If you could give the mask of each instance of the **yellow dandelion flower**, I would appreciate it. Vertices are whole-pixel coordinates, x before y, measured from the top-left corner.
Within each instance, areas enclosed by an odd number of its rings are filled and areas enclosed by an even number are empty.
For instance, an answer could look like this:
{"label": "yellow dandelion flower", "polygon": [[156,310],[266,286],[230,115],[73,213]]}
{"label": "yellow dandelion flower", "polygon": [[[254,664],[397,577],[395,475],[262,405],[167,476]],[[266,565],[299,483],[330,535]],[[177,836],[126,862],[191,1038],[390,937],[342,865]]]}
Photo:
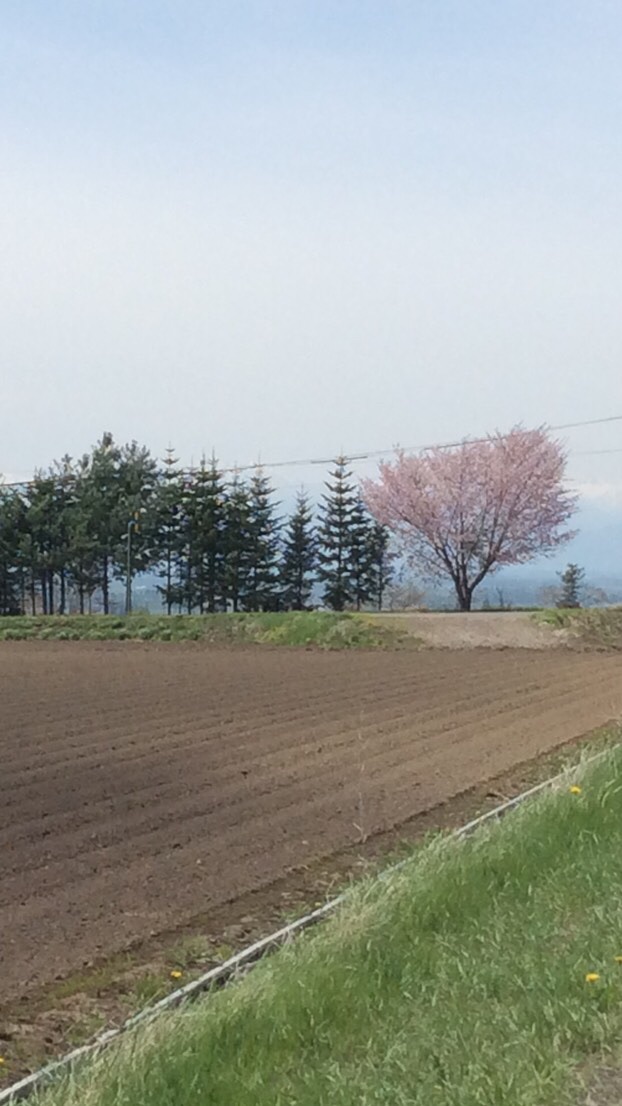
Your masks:
{"label": "yellow dandelion flower", "polygon": [[577,795],[581,794],[581,787],[577,785],[573,785],[569,787],[570,794]]}
{"label": "yellow dandelion flower", "polygon": [[619,964],[622,964],[622,956],[620,955],[614,957],[615,962]]}
{"label": "yellow dandelion flower", "polygon": [[181,978],[183,973],[179,970],[173,970],[169,973],[171,978],[176,980]]}
{"label": "yellow dandelion flower", "polygon": [[0,1065],[4,1065],[5,1064],[5,1060],[4,1057],[0,1056]]}
{"label": "yellow dandelion flower", "polygon": [[599,973],[594,972],[590,972],[586,974],[585,979],[586,982],[590,983],[598,981],[600,977]]}

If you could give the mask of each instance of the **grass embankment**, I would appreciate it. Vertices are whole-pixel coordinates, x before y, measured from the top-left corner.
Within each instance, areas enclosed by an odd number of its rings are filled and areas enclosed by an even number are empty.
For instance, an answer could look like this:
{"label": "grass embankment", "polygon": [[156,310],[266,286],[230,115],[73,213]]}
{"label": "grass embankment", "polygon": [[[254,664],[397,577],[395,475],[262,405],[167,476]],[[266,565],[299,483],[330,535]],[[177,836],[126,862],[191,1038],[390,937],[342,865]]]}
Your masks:
{"label": "grass embankment", "polygon": [[292,647],[298,646],[331,649],[366,648],[385,649],[411,647],[417,644],[413,636],[398,628],[383,626],[362,615],[321,612],[285,612],[281,613],[262,613],[218,614],[198,616],[137,614],[125,617],[96,615],[6,617],[0,620],[0,640],[84,640],[93,641],[126,640],[176,642],[189,640],[223,645],[250,644]]}
{"label": "grass embankment", "polygon": [[622,607],[615,608],[565,609],[556,609],[544,610],[532,616],[540,623],[547,625],[556,630],[563,630],[567,632],[569,640],[592,648],[615,649],[622,649]]}
{"label": "grass embankment", "polygon": [[622,756],[614,751],[583,777],[579,794],[567,786],[516,811],[502,823],[482,829],[468,841],[435,840],[422,849],[408,866],[384,879],[359,886],[337,918],[259,965],[247,978],[201,1002],[155,1021],[36,1100],[39,1106],[317,1106],[501,1106],[561,1106],[581,1102],[579,1072],[588,1060],[615,1045],[622,1031],[622,873]]}

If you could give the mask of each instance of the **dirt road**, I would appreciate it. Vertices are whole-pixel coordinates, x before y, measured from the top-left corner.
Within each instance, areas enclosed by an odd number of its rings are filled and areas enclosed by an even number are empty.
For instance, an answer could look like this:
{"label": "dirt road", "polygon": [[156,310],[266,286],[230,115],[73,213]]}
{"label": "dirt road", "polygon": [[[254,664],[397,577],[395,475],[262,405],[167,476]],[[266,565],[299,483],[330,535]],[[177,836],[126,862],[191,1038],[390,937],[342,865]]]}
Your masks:
{"label": "dirt road", "polygon": [[404,820],[497,773],[622,714],[622,656],[518,651],[325,654],[276,650],[222,651],[195,646],[25,642],[0,644],[0,743],[2,772],[0,822],[0,966],[3,995],[7,1000],[112,952],[181,923],[252,888],[267,885],[284,871]]}
{"label": "dirt road", "polygon": [[528,613],[515,611],[492,612],[478,611],[473,613],[457,612],[417,612],[382,614],[373,617],[387,625],[404,629],[416,636],[426,645],[438,648],[462,649],[467,648],[489,648],[549,649],[566,644],[567,634],[563,631],[555,631],[551,627],[538,624]]}

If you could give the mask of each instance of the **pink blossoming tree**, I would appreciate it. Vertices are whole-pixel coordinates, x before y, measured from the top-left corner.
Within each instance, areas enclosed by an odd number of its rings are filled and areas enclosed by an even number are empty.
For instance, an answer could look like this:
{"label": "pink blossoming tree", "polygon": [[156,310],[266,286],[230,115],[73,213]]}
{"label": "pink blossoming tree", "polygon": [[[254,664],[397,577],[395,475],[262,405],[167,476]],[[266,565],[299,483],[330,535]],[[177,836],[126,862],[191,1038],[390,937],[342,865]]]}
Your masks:
{"label": "pink blossoming tree", "polygon": [[411,561],[427,578],[451,578],[461,610],[470,611],[474,591],[486,576],[502,566],[521,564],[553,551],[574,536],[565,526],[576,508],[576,497],[566,490],[563,482],[566,460],[564,448],[543,429],[527,430],[517,426],[507,435],[495,434],[480,442],[466,442],[454,449],[437,448],[411,456],[398,451],[394,461],[380,464],[378,481],[364,481],[364,496],[371,515],[394,532]]}

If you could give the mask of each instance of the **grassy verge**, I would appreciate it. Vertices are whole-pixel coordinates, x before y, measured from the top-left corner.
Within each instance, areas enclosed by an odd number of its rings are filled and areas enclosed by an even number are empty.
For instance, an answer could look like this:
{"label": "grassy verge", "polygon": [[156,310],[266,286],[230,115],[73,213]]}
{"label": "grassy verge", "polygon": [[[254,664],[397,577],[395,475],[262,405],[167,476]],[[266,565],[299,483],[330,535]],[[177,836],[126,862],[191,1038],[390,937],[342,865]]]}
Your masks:
{"label": "grassy verge", "polygon": [[188,1106],[196,1104],[251,1106],[362,1106],[500,1106],[560,1106],[579,1102],[579,1071],[584,1063],[617,1043],[622,1026],[622,876],[622,756],[613,751],[583,777],[579,794],[563,787],[459,845],[446,839],[429,842],[408,866],[384,880],[362,884],[335,920],[259,965],[250,976],[207,1000],[156,1021],[37,1099],[40,1106]]}
{"label": "grassy verge", "polygon": [[565,630],[570,638],[587,647],[613,649],[622,649],[622,607],[615,608],[567,609],[552,609],[539,612],[533,616],[540,624],[545,624],[556,630]]}
{"label": "grassy verge", "polygon": [[412,635],[399,629],[378,624],[364,616],[323,612],[287,612],[283,613],[250,613],[195,616],[133,615],[126,617],[97,615],[13,617],[0,619],[0,640],[89,640],[93,641],[126,640],[175,642],[187,640],[226,645],[243,644],[261,644],[290,647],[300,646],[327,649],[369,648],[384,649],[411,647],[417,643]]}

